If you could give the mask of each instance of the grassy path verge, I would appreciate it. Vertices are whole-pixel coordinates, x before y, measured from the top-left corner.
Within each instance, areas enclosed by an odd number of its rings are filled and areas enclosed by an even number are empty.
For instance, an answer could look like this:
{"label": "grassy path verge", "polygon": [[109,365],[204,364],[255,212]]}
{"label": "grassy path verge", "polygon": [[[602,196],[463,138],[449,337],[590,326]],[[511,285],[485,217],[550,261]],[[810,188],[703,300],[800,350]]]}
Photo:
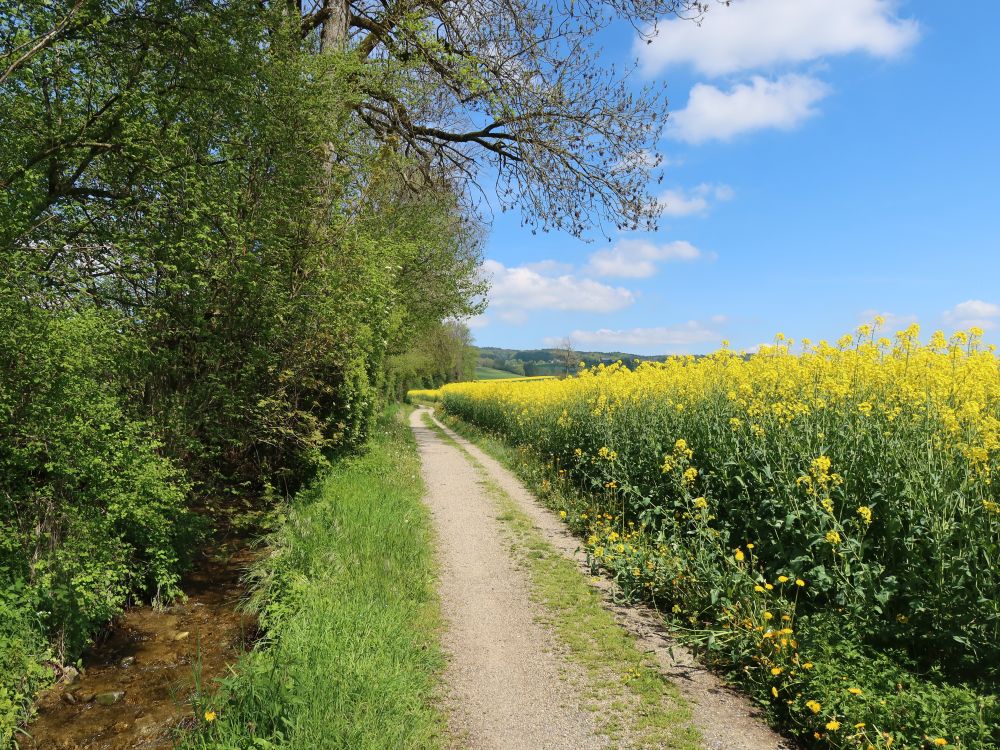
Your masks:
{"label": "grassy path verge", "polygon": [[433,546],[427,512],[421,502],[423,490],[413,436],[401,419],[390,419],[381,427],[366,455],[342,463],[314,488],[297,497],[279,531],[269,541],[271,552],[252,572],[257,585],[252,604],[259,610],[266,640],[242,661],[217,695],[196,709],[201,726],[186,742],[187,748],[290,748],[370,750],[407,749],[432,750],[444,744],[444,720],[436,707],[441,656],[437,644],[439,615],[434,586]]}

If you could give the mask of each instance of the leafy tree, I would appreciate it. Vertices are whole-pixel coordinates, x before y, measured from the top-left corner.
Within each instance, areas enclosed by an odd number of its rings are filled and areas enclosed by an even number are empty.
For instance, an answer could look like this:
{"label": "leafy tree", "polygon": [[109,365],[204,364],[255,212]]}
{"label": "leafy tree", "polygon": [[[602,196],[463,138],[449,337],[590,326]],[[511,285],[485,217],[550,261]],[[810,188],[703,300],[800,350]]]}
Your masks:
{"label": "leafy tree", "polygon": [[651,227],[660,209],[647,190],[650,174],[662,161],[654,152],[666,118],[665,89],[651,85],[634,94],[628,89],[629,72],[601,66],[595,35],[616,21],[630,23],[647,36],[658,18],[671,13],[697,18],[706,4],[694,0],[577,0],[549,3],[527,0],[453,2],[438,0],[291,0],[285,7],[302,14],[302,28],[322,50],[347,50],[364,67],[353,83],[359,93],[352,110],[378,140],[395,143],[428,174],[443,170],[476,185],[487,175],[502,209],[519,208],[528,222],[581,235],[595,223],[610,222],[620,228]]}

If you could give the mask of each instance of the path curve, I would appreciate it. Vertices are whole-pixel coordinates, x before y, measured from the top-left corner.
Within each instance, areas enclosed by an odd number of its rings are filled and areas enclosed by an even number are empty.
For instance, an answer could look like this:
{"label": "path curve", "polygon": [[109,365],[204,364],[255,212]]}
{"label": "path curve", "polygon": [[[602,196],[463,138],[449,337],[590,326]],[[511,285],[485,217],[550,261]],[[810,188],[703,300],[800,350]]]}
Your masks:
{"label": "path curve", "polygon": [[[708,750],[787,750],[798,745],[772,730],[746,696],[727,686],[719,677],[702,667],[692,653],[672,639],[659,615],[646,605],[618,606],[612,601],[610,581],[600,577],[594,585],[604,593],[604,605],[614,613],[620,625],[636,637],[640,648],[655,657],[661,668],[692,706],[692,722],[699,731]],[[529,517],[546,540],[586,571],[586,559],[579,542],[553,512],[544,508],[514,475],[488,454],[438,421],[428,409],[420,408],[411,418],[423,454],[427,443],[434,440],[471,468],[468,459],[457,449],[447,445],[422,423],[422,414],[429,414],[436,424],[477,462],[518,508]],[[430,493],[443,478],[424,460],[424,478]],[[486,498],[485,515],[495,527],[495,510]],[[536,748],[557,748],[564,746],[543,741]],[[469,517],[464,523],[474,526],[479,522]],[[499,744],[494,747],[522,747]],[[462,498],[456,498],[455,502],[462,504]]]}
{"label": "path curve", "polygon": [[608,747],[607,738],[599,734],[592,716],[579,708],[576,693],[565,675],[574,668],[561,657],[556,639],[539,621],[543,612],[531,600],[528,581],[511,557],[509,542],[505,544],[495,504],[482,486],[479,473],[460,450],[445,442],[421,421],[426,410],[416,410],[409,419],[418,444],[429,506],[437,538],[440,570],[439,592],[445,624],[441,642],[449,660],[444,675],[452,734],[462,750],[597,750]]}

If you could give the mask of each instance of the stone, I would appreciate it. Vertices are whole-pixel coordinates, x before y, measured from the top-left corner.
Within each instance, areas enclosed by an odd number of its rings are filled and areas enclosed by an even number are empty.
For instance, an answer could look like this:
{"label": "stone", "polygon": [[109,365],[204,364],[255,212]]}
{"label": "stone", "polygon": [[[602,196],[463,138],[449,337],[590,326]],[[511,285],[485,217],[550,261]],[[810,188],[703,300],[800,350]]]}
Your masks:
{"label": "stone", "polygon": [[95,697],[96,702],[101,705],[106,705],[106,706],[115,704],[123,700],[125,694],[124,691],[108,691],[106,692],[98,693]]}
{"label": "stone", "polygon": [[136,656],[126,656],[120,660],[119,665],[121,669],[127,669],[133,665],[136,660]]}
{"label": "stone", "polygon": [[63,684],[73,684],[79,677],[79,671],[73,666],[67,666],[62,669],[62,674],[60,680]]}
{"label": "stone", "polygon": [[176,633],[173,637],[172,640],[176,641],[180,641],[186,639],[189,635],[189,631],[184,631]]}

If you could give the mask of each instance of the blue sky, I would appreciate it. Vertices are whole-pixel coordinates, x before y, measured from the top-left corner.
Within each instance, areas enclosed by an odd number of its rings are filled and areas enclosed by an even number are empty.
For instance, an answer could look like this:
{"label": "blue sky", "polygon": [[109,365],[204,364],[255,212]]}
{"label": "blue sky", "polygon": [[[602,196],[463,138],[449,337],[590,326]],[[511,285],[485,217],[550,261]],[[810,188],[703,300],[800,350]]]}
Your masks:
{"label": "blue sky", "polygon": [[645,79],[668,82],[671,122],[660,149],[669,162],[657,191],[666,206],[659,232],[620,235],[587,243],[565,235],[532,235],[512,214],[497,214],[487,246],[485,269],[494,279],[489,310],[470,322],[478,344],[522,348],[545,346],[570,335],[576,349],[643,353],[708,352],[728,338],[734,348],[751,348],[781,332],[793,338],[835,339],[878,312],[886,316],[892,329],[918,321],[925,333],[977,325],[987,330],[986,340],[1000,342],[1000,91],[995,77],[1000,69],[1000,4],[983,0],[956,6],[928,0],[740,0],[712,8],[702,25],[667,19],[653,45],[635,44],[634,33],[624,30],[608,34],[604,54],[609,63],[638,59]]}

